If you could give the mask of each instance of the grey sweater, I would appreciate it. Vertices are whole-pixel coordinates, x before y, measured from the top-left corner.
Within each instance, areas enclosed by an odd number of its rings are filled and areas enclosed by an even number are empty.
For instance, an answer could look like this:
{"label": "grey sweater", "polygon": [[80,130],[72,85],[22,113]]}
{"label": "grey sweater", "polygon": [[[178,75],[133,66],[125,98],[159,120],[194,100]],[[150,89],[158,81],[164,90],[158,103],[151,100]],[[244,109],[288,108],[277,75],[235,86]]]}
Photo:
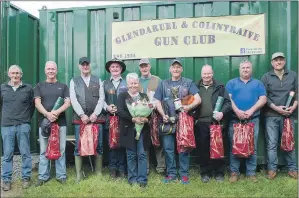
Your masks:
{"label": "grey sweater", "polygon": [[[263,82],[266,89],[267,95],[267,105],[265,108],[265,116],[280,116],[280,114],[273,110],[270,106],[273,102],[276,106],[282,106],[286,105],[287,100],[289,96],[290,91],[294,91],[295,93],[291,105],[293,104],[293,101],[298,101],[298,79],[297,74],[293,71],[285,69],[282,80],[280,80],[278,76],[274,73],[274,70],[272,70],[263,75],[262,79],[260,80]],[[293,115],[294,117],[295,112],[294,110]]]}

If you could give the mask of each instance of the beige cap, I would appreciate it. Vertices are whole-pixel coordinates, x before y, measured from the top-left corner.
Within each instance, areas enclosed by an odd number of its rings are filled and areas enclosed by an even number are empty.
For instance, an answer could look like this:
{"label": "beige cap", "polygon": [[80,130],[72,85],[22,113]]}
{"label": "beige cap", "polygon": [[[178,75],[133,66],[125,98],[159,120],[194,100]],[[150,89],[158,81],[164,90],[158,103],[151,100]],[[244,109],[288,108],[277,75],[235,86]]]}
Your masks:
{"label": "beige cap", "polygon": [[280,52],[276,52],[272,55],[272,59],[270,60],[272,60],[278,57],[282,57],[285,58],[285,57],[284,53]]}

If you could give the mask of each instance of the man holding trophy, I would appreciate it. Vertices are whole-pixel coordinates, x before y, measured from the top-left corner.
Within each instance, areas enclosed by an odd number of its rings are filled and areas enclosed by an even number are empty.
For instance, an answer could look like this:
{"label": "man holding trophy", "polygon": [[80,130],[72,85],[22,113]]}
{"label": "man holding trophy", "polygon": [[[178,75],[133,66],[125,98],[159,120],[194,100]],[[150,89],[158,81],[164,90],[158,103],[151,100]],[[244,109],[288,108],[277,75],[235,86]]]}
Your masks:
{"label": "man holding trophy", "polygon": [[[175,123],[178,123],[177,117],[178,111],[182,111],[189,112],[201,103],[200,97],[198,93],[199,91],[195,84],[189,79],[185,78],[181,76],[183,69],[181,62],[178,59],[173,60],[169,70],[171,74],[171,78],[162,81],[159,85],[154,95],[154,98],[157,99],[156,107],[163,120],[162,128],[160,128],[161,141],[164,149],[166,159],[167,175],[163,181],[165,183],[169,183],[177,180],[176,162],[175,147],[175,139],[176,127]],[[189,182],[188,172],[189,168],[189,151],[179,153],[180,170],[179,171],[180,180],[182,184],[188,184]],[[180,100],[184,98],[189,95],[192,95],[194,98],[193,102],[189,105],[182,105]]]}
{"label": "man holding trophy", "polygon": [[[210,126],[214,123],[219,123],[224,120],[225,115],[228,115],[231,110],[231,102],[228,94],[223,84],[213,78],[213,71],[212,66],[208,65],[203,65],[201,72],[201,79],[197,85],[200,91],[199,95],[200,95],[202,101],[201,105],[196,108],[195,116],[197,120],[195,126],[195,136],[197,148],[196,149],[196,154],[199,154],[200,158],[200,163],[201,181],[205,183],[209,182],[211,176],[214,172],[215,180],[221,182],[224,180],[224,175],[225,163],[223,159],[211,159],[210,152]],[[219,100],[223,105],[216,105]],[[226,124],[220,123],[224,126]]]}

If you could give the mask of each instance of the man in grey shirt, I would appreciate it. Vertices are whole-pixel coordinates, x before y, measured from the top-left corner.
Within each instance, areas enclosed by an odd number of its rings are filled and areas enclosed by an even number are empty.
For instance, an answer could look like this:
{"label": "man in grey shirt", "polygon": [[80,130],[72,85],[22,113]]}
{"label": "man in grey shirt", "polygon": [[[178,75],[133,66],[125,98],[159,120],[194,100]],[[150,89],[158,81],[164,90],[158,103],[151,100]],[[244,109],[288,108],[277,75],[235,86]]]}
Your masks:
{"label": "man in grey shirt", "polygon": [[[285,116],[286,117],[290,117],[294,128],[294,124],[295,110],[297,109],[298,101],[298,78],[296,72],[289,70],[285,67],[285,63],[286,63],[284,54],[281,52],[277,52],[272,55],[271,63],[273,67],[273,69],[265,74],[261,79],[265,86],[267,94],[267,105],[265,109],[266,125],[266,133],[267,151],[268,179],[274,179],[276,175],[278,161],[277,154],[277,147],[280,143],[279,137],[281,137],[283,126]],[[288,175],[296,180],[298,177],[295,150],[290,152],[286,152],[282,151],[288,167]],[[290,107],[285,107],[290,91],[294,91],[295,93],[293,101]]]}
{"label": "man in grey shirt", "polygon": [[[73,116],[74,130],[76,142],[74,151],[77,180],[78,183],[83,177],[82,167],[83,165],[82,158],[79,153],[78,145],[80,140],[80,124],[78,124],[78,121],[83,124],[94,123],[100,120],[100,114],[101,114],[104,102],[104,91],[102,83],[99,77],[91,75],[90,62],[89,58],[85,57],[79,58],[79,68],[81,75],[73,78],[70,82],[70,93],[71,103],[74,110]],[[102,144],[103,134],[103,128],[102,124],[98,124],[98,137],[97,154],[95,157],[95,170],[97,174],[101,175],[102,171],[102,162],[103,148]]]}

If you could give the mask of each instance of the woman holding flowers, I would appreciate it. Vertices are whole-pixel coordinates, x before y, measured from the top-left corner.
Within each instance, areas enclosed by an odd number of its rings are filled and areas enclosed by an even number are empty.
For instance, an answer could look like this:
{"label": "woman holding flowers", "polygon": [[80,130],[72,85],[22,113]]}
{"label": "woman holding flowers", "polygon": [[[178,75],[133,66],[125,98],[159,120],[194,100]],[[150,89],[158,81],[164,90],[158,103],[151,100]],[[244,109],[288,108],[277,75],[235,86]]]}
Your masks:
{"label": "woman holding flowers", "polygon": [[[144,188],[147,183],[147,161],[146,151],[150,143],[150,129],[148,123],[148,118],[151,111],[151,106],[148,102],[149,100],[146,94],[138,92],[139,84],[139,79],[137,73],[129,73],[126,77],[128,91],[120,94],[117,100],[118,111],[120,122],[120,146],[127,148],[128,181],[130,185],[137,184]],[[148,116],[140,117],[142,116],[135,117],[136,113],[141,110],[143,114],[146,108],[147,113],[148,111]],[[140,129],[140,136],[135,136],[137,135],[136,130],[139,131]]]}

